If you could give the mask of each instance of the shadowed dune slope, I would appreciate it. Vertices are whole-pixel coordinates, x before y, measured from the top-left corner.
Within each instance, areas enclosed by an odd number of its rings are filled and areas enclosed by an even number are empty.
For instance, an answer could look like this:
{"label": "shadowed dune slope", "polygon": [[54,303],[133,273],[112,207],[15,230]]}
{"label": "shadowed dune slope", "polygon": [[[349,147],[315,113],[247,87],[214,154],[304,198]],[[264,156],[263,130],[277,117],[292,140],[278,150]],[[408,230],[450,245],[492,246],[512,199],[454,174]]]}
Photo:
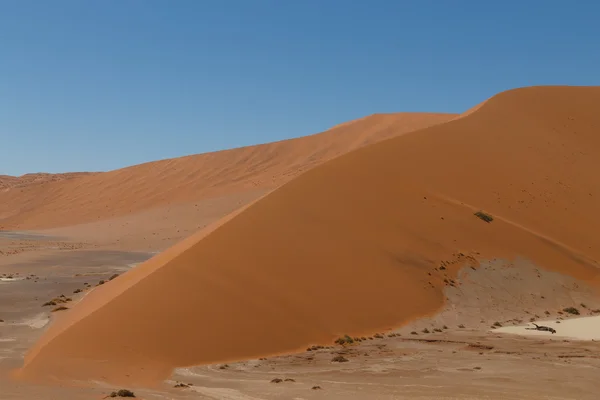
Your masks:
{"label": "shadowed dune slope", "polygon": [[[596,231],[600,223],[600,134],[600,87],[532,87],[503,92],[466,117],[359,149],[311,170],[254,203],[208,235],[192,237],[93,292],[55,323],[28,355],[20,377],[102,378],[117,382],[146,381],[166,377],[171,367],[255,357],[302,348],[311,343],[328,342],[341,333],[359,334],[391,327],[437,311],[443,304],[443,279],[452,278],[456,270],[436,271],[441,262],[460,252],[482,258],[524,256],[545,268],[597,284],[600,244]],[[495,217],[489,224],[472,215],[481,208]]]}
{"label": "shadowed dune slope", "polygon": [[19,190],[0,191],[0,227],[7,229],[40,229],[67,226],[110,218],[169,204],[189,201],[257,188],[274,188],[287,181],[304,171],[332,158],[368,144],[407,132],[447,121],[454,118],[455,114],[409,113],[379,114],[352,121],[341,127],[335,127],[323,133],[295,139],[223,151],[152,162],[113,171],[82,177],[78,179],[24,187]]}

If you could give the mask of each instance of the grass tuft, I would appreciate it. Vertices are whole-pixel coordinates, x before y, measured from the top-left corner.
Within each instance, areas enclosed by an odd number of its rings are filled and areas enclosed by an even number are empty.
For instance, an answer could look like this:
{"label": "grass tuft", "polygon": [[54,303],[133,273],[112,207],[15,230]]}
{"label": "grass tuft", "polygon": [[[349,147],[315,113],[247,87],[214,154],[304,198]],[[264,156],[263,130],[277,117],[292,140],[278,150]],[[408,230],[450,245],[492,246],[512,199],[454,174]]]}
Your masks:
{"label": "grass tuft", "polygon": [[482,211],[479,211],[474,214],[474,215],[486,222],[489,223],[491,223],[494,219],[491,215],[486,213]]}

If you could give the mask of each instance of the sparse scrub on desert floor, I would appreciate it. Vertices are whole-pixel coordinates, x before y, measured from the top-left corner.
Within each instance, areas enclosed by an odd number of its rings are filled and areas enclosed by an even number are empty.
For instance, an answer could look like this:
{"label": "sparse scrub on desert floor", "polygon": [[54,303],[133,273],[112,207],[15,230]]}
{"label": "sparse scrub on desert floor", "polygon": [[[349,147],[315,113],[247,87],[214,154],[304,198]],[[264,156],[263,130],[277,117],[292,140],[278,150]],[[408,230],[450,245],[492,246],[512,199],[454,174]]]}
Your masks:
{"label": "sparse scrub on desert floor", "polygon": [[419,334],[415,331],[412,331],[411,334],[413,335],[417,335]]}
{"label": "sparse scrub on desert floor", "polygon": [[579,305],[583,308],[587,308],[586,304],[582,303]]}
{"label": "sparse scrub on desert floor", "polygon": [[60,306],[55,308],[51,311],[53,312],[57,312],[67,310],[70,308],[64,306]]}
{"label": "sparse scrub on desert floor", "polygon": [[595,314],[600,313],[600,309],[594,309],[589,311],[592,313]]}
{"label": "sparse scrub on desert floor", "polygon": [[337,339],[336,338],[335,344],[343,345],[346,344],[350,344],[354,343],[354,339],[348,335],[343,336],[345,337],[341,337]]}
{"label": "sparse scrub on desert floor", "polygon": [[564,312],[574,315],[580,315],[580,313],[578,309],[574,307],[568,307],[563,309]]}
{"label": "sparse scrub on desert floor", "polygon": [[442,331],[442,329],[438,328],[434,328],[434,332],[436,332],[441,333]]}
{"label": "sparse scrub on desert floor", "polygon": [[280,383],[284,381],[280,378],[275,378],[271,380],[271,383]]}
{"label": "sparse scrub on desert floor", "polygon": [[174,384],[174,388],[186,388],[190,387],[190,385],[185,383],[178,382],[175,386]]}
{"label": "sparse scrub on desert floor", "polygon": [[465,328],[465,325],[464,324],[460,324],[459,326],[458,324],[458,328],[463,329]]}
{"label": "sparse scrub on desert floor", "polygon": [[111,393],[108,397],[114,398],[115,397],[127,397],[134,398],[136,397],[134,393],[132,391],[125,389],[121,389],[117,391]]}
{"label": "sparse scrub on desert floor", "polygon": [[426,328],[425,327],[422,331],[422,333],[426,333],[426,334],[431,332]]}
{"label": "sparse scrub on desert floor", "polygon": [[482,211],[479,211],[474,214],[474,215],[486,222],[489,223],[493,221],[494,219],[491,215]]}
{"label": "sparse scrub on desert floor", "polygon": [[490,345],[488,345],[477,343],[471,343],[467,346],[470,348],[472,348],[482,350],[492,350],[494,347]]}
{"label": "sparse scrub on desert floor", "polygon": [[72,300],[72,299],[64,295],[60,295],[60,296],[53,299],[43,304],[42,306],[55,306],[59,304],[62,304],[73,301]]}
{"label": "sparse scrub on desert floor", "polygon": [[316,385],[318,386],[314,386],[310,389],[315,390],[322,390],[321,386]]}
{"label": "sparse scrub on desert floor", "polygon": [[493,323],[493,326],[496,327],[502,327],[502,324],[498,321],[497,321]]}
{"label": "sparse scrub on desert floor", "polygon": [[337,362],[341,363],[344,362],[348,362],[349,360],[343,356],[342,355],[338,355],[334,357],[333,357],[331,361],[333,362]]}
{"label": "sparse scrub on desert floor", "polygon": [[378,339],[382,339],[385,337],[379,333],[377,333],[373,335],[375,339],[376,338]]}

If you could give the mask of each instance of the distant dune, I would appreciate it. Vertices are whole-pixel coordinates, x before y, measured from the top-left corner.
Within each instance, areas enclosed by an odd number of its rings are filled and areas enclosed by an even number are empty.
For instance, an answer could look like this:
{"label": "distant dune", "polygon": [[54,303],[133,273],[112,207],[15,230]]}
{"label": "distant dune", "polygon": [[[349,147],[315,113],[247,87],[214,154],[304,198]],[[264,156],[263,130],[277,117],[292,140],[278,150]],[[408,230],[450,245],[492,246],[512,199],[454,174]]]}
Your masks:
{"label": "distant dune", "polygon": [[[337,335],[366,333],[398,325],[440,309],[444,301],[442,277],[432,273],[443,261],[518,256],[529,258],[539,266],[598,284],[600,248],[597,232],[600,222],[600,134],[600,87],[533,87],[502,92],[461,118],[355,150],[303,173],[210,231],[196,234],[124,275],[95,290],[53,324],[28,355],[19,376],[26,378],[50,377],[107,379],[116,382],[149,382],[166,377],[173,367],[250,358],[300,349],[315,343],[330,343]],[[307,166],[306,155],[315,147],[314,159],[324,160],[342,152],[316,145],[316,139],[304,139],[189,158],[159,162],[80,179],[63,185],[46,198],[49,205],[18,218],[22,226],[40,226],[107,215],[163,202],[188,199],[197,191],[224,190],[244,180],[248,185],[281,183]],[[400,116],[382,116],[365,119],[330,132],[329,140],[334,144],[337,135],[355,135],[354,143],[344,149],[357,148],[370,138],[362,135],[369,129],[380,131],[379,138],[396,136],[401,129]],[[489,224],[473,215],[480,209],[494,217]],[[447,267],[451,280],[460,262]],[[204,165],[220,165],[206,171]],[[200,182],[212,181],[211,188]]]}
{"label": "distant dune", "polygon": [[14,188],[22,188],[31,185],[35,185],[66,180],[84,176],[92,175],[95,173],[85,172],[76,172],[74,173],[59,173],[55,174],[45,173],[35,173],[25,174],[18,177],[6,175],[0,175],[0,190]]}
{"label": "distant dune", "polygon": [[57,182],[42,181],[43,185],[22,185],[20,190],[0,191],[0,229],[32,229],[53,228],[78,224],[126,215],[154,207],[218,196],[228,193],[259,188],[274,188],[303,172],[332,158],[368,144],[418,129],[444,122],[454,118],[455,114],[410,113],[378,114],[360,119],[315,135],[272,143],[147,163],[113,171]]}

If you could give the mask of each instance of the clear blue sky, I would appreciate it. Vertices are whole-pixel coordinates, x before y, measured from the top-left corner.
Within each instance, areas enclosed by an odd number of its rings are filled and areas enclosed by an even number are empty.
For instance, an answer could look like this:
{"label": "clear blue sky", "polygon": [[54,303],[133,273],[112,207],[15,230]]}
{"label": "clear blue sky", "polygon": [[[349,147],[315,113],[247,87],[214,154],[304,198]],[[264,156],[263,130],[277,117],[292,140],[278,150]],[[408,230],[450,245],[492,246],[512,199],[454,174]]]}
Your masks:
{"label": "clear blue sky", "polygon": [[19,175],[28,172],[54,172],[114,169],[142,162],[277,140],[319,132],[341,122],[377,112],[416,111],[461,112],[500,91],[515,87],[543,84],[600,85],[600,2],[593,0],[450,1],[438,0],[296,0],[0,0],[0,174]]}

